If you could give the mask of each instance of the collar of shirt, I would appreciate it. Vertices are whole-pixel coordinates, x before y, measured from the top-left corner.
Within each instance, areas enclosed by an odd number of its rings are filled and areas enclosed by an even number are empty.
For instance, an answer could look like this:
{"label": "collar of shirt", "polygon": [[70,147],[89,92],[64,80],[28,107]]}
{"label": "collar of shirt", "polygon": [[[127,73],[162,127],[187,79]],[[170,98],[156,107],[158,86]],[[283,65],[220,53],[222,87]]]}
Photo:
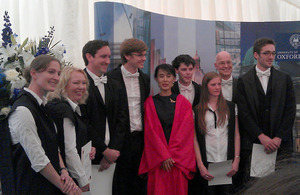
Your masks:
{"label": "collar of shirt", "polygon": [[73,112],[77,112],[77,114],[81,116],[81,114],[80,107],[77,105],[79,104],[77,104],[70,99],[69,98],[65,98],[67,99],[67,101],[71,107],[73,111]]}
{"label": "collar of shirt", "polygon": [[105,77],[107,76],[103,75],[100,77],[99,77],[93,73],[87,68],[86,69],[87,71],[89,75],[90,75],[94,82],[95,86],[97,86],[99,82],[99,80],[98,82],[99,78],[107,78]]}
{"label": "collar of shirt", "polygon": [[209,109],[214,112],[217,111],[213,109],[209,103],[208,104],[208,109]]}
{"label": "collar of shirt", "polygon": [[257,66],[256,64],[255,70],[256,68],[256,73],[258,77],[262,76],[266,76],[269,77],[271,73],[271,71],[270,73],[271,68],[269,68],[265,71],[260,70]]}
{"label": "collar of shirt", "polygon": [[187,91],[191,92],[193,90],[193,86],[192,82],[187,86],[182,85],[178,80],[178,84],[180,91]]}
{"label": "collar of shirt", "polygon": [[137,78],[139,77],[139,73],[138,70],[134,73],[133,74],[128,71],[124,66],[123,64],[121,67],[122,75],[126,77]]}
{"label": "collar of shirt", "polygon": [[222,79],[222,86],[226,85],[231,86],[232,86],[233,80],[232,74],[228,80],[226,80]]}
{"label": "collar of shirt", "polygon": [[24,88],[24,90],[30,93],[37,101],[40,106],[42,104],[45,105],[47,104],[47,100],[44,96],[42,99],[34,92],[28,88]]}

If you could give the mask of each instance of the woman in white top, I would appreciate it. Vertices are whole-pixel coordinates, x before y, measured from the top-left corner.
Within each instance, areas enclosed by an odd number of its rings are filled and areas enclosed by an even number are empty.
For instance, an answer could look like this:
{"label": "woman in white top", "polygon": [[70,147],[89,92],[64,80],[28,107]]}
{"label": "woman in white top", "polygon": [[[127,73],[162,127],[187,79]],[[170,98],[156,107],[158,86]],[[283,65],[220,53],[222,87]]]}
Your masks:
{"label": "woman in white top", "polygon": [[15,181],[16,194],[59,194],[63,193],[72,194],[81,194],[81,191],[74,182],[66,170],[58,149],[55,126],[44,107],[46,100],[44,97],[48,91],[54,91],[59,79],[61,66],[59,61],[52,56],[44,55],[40,55],[34,59],[29,68],[25,70],[24,76],[29,84],[28,88],[22,90],[12,108],[12,111],[9,116],[8,123],[12,140],[13,162]]}
{"label": "woman in white top", "polygon": [[205,194],[228,194],[230,191],[231,185],[224,185],[208,186],[208,181],[214,180],[214,175],[208,172],[208,164],[213,163],[222,162],[228,160],[233,160],[230,171],[225,176],[232,177],[238,171],[240,156],[239,158],[240,150],[240,138],[236,113],[235,106],[232,102],[226,101],[222,95],[221,78],[216,72],[210,72],[204,75],[202,83],[201,96],[199,105],[195,108],[195,127],[196,135],[194,142],[197,164],[202,178],[200,181]]}
{"label": "woman in white top", "polygon": [[[80,159],[81,153],[81,148],[88,142],[87,137],[87,128],[84,122],[79,105],[85,103],[88,96],[87,87],[88,89],[88,80],[84,71],[74,67],[65,67],[61,73],[61,78],[55,91],[47,94],[47,99],[49,100],[47,107],[49,110],[50,114],[54,120],[58,130],[59,143],[62,155],[66,163],[68,169],[73,179],[75,179],[83,191],[88,191],[90,178],[86,174]],[[93,146],[91,151],[89,151],[90,155],[90,159],[94,159],[96,150]]]}

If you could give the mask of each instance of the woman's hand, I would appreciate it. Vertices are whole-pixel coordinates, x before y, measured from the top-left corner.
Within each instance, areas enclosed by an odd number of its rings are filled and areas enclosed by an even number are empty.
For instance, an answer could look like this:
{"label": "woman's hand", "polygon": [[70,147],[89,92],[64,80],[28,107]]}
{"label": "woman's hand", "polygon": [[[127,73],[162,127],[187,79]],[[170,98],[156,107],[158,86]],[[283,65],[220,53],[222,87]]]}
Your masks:
{"label": "woman's hand", "polygon": [[80,188],[82,192],[86,192],[90,190],[90,185],[88,184]]}
{"label": "woman's hand", "polygon": [[76,189],[71,191],[71,192],[68,193],[68,195],[81,195],[82,193],[81,189],[78,187]]}
{"label": "woman's hand", "polygon": [[166,171],[168,172],[172,170],[170,169],[174,166],[172,165],[176,162],[171,158],[170,158],[166,160],[162,163],[162,164],[161,168]]}
{"label": "woman's hand", "polygon": [[94,160],[95,159],[96,149],[95,147],[91,147],[91,150],[89,154],[90,156],[90,160]]}
{"label": "woman's hand", "polygon": [[68,194],[72,192],[73,191],[77,191],[78,189],[78,187],[73,180],[69,175],[68,171],[64,169],[63,170],[62,168],[60,177],[64,184],[63,185],[61,189],[62,192],[66,194]]}
{"label": "woman's hand", "polygon": [[208,172],[207,168],[203,165],[201,166],[199,166],[199,170],[202,177],[207,180],[210,181],[215,177],[213,176]]}
{"label": "woman's hand", "polygon": [[226,175],[229,177],[231,177],[236,174],[239,168],[239,158],[235,158],[232,164],[232,168]]}

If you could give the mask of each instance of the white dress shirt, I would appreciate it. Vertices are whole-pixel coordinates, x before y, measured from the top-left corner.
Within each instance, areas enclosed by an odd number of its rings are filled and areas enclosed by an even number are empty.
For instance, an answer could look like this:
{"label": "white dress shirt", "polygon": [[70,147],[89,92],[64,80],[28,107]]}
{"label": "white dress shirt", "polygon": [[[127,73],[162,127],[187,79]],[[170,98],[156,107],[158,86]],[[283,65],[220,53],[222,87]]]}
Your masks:
{"label": "white dress shirt", "polygon": [[[84,169],[81,163],[81,162],[76,146],[76,133],[75,126],[72,121],[68,118],[63,118],[64,137],[65,151],[66,165],[72,177],[76,179],[78,182],[80,187],[82,187],[88,184],[89,182]],[[67,101],[71,107],[73,111],[73,112],[77,112],[81,117],[81,114],[80,109],[78,105],[69,99],[67,97]]]}
{"label": "white dress shirt", "polygon": [[130,73],[122,64],[121,69],[121,70],[123,78],[126,88],[127,97],[128,101],[129,112],[130,124],[130,130],[131,132],[136,131],[142,131],[142,121],[141,104],[141,100],[140,89],[139,80],[138,75],[139,77],[139,72],[133,73],[135,74]]}
{"label": "white dress shirt", "polygon": [[260,70],[257,66],[256,64],[255,70],[256,68],[256,73],[259,79],[265,93],[266,95],[268,83],[270,75],[270,68],[269,68],[265,71]]}
{"label": "white dress shirt", "polygon": [[233,78],[232,76],[227,80],[222,79],[222,93],[224,98],[229,101],[232,101],[232,97],[233,85]]}
{"label": "white dress shirt", "polygon": [[[14,112],[10,116],[8,120],[9,127],[13,144],[20,143],[24,150],[31,163],[32,169],[36,172],[38,172],[45,168],[50,161],[46,155],[44,150],[41,144],[41,141],[38,135],[37,130],[36,124],[32,114],[28,108],[24,106],[18,106]],[[39,105],[47,103],[45,98],[41,99],[38,95],[29,89],[24,87],[24,90],[28,92],[33,95],[33,96],[37,101]]]}
{"label": "white dress shirt", "polygon": [[[86,69],[88,74],[90,75],[93,80],[95,84],[98,83],[98,85],[96,85],[100,93],[104,103],[105,103],[105,90],[104,83],[96,81],[99,79],[99,77],[97,76],[93,73],[87,68]],[[105,139],[104,143],[107,145],[109,144],[110,140],[110,135],[108,121],[106,116],[106,126],[105,135]],[[102,75],[101,77],[107,77]]]}
{"label": "white dress shirt", "polygon": [[193,85],[192,82],[188,85],[190,86],[186,86],[182,85],[178,80],[178,85],[181,96],[182,95],[187,99],[188,99],[191,104],[193,105],[194,98],[195,94],[195,90]]}
{"label": "white dress shirt", "polygon": [[[217,126],[217,128],[215,128],[215,121],[214,114],[210,111],[208,110],[205,115],[205,119],[207,132],[205,135],[206,149],[207,161],[210,162],[219,162],[226,161],[227,159],[228,138],[228,127],[227,129],[228,123],[228,118],[226,121],[223,126]],[[212,107],[208,103],[208,108],[212,110],[213,111]],[[218,119],[218,114],[216,111],[216,115],[217,119],[216,122]]]}

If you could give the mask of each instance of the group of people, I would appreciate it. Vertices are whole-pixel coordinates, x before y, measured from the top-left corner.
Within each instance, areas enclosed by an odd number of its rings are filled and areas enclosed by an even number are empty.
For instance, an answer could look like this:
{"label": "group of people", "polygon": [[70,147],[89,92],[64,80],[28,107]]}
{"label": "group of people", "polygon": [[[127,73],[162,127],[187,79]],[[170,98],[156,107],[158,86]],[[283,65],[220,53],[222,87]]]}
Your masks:
{"label": "group of people", "polygon": [[[150,77],[141,71],[146,60],[148,48],[143,41],[133,38],[124,40],[120,48],[122,64],[107,73],[111,53],[108,42],[101,40],[90,41],[81,49],[86,68],[82,70],[74,67],[66,67],[61,70],[60,62],[51,56],[43,55],[36,57],[25,73],[28,85],[20,94],[6,120],[6,131],[2,132],[1,146],[8,146],[2,151],[1,174],[4,194],[79,194],[90,190],[90,182],[81,163],[81,147],[91,140],[93,145],[89,155],[93,165],[99,165],[99,174],[108,169],[114,169],[113,186],[109,186],[115,195],[172,194],[229,194],[237,191],[250,179],[249,170],[253,143],[263,144],[266,153],[271,153],[278,150],[279,155],[292,151],[292,131],[296,109],[295,104],[295,97],[292,80],[288,75],[277,70],[272,65],[276,54],[274,40],[262,37],[254,42],[253,53],[257,63],[249,72],[237,79],[232,77],[232,60],[228,52],[222,51],[216,55],[215,67],[218,72],[205,73],[201,86],[192,81],[195,63],[194,59],[188,55],[179,55],[169,64],[158,65],[155,69],[154,78],[160,90],[158,94],[148,97],[150,93]],[[232,160],[231,168],[226,175],[233,178],[233,185],[208,186],[208,182],[215,178],[208,170],[209,164],[226,161]]]}

